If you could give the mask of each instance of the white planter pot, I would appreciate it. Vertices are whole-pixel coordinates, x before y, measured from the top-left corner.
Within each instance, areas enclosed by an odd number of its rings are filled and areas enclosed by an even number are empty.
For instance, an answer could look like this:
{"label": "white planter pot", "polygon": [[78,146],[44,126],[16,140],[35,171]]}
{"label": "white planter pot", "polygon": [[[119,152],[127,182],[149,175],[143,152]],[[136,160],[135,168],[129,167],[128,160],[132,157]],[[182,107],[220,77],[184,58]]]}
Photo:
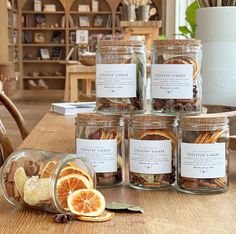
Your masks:
{"label": "white planter pot", "polygon": [[202,76],[203,80],[203,104],[212,104],[231,105],[236,106],[236,7],[213,7],[211,8],[202,8],[197,11],[197,28],[196,37],[202,40],[203,46]]}

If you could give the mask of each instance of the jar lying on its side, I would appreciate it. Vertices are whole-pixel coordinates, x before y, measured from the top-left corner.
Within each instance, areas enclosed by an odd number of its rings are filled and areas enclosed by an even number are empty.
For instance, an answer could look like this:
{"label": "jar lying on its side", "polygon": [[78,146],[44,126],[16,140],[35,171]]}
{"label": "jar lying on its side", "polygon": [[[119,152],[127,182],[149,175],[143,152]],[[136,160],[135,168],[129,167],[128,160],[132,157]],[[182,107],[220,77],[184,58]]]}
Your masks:
{"label": "jar lying on its side", "polygon": [[77,116],[76,122],[76,150],[77,154],[86,158],[92,163],[96,172],[97,186],[102,186],[106,187],[118,185],[122,184],[124,180],[124,164],[125,152],[124,129],[124,120],[121,116],[115,115],[102,115],[94,113],[82,113]]}
{"label": "jar lying on its side", "polygon": [[145,112],[146,98],[146,53],[144,43],[143,41],[138,41],[108,40],[110,41],[102,40],[98,42],[98,47],[96,57],[96,100],[97,112],[105,114],[118,114],[143,113]]}
{"label": "jar lying on its side", "polygon": [[151,109],[153,113],[165,114],[166,115],[189,114],[200,114],[202,107],[202,86],[200,70],[201,70],[201,44],[199,40],[166,40],[162,41],[154,41],[152,52],[151,61]]}
{"label": "jar lying on its side", "polygon": [[[68,196],[79,189],[83,188],[88,189],[95,187],[95,172],[92,165],[85,159],[73,154],[66,154],[28,149],[22,149],[16,151],[10,155],[3,165],[0,172],[0,189],[5,199],[10,203],[14,205],[23,204],[30,207],[46,211],[57,213],[65,213],[69,212],[67,200]],[[73,187],[69,185],[73,183]]]}
{"label": "jar lying on its side", "polygon": [[207,194],[225,192],[228,188],[228,173],[229,165],[228,161],[229,157],[229,131],[228,120],[226,116],[212,115],[200,115],[202,116],[183,117],[181,120],[180,125],[182,133],[182,139],[178,159],[178,184],[177,188],[181,191],[193,194]]}
{"label": "jar lying on its side", "polygon": [[129,186],[140,189],[167,189],[175,186],[176,172],[176,167],[177,145],[178,141],[177,134],[177,121],[175,117],[171,116],[157,116],[146,114],[148,115],[132,115],[129,128],[129,154],[130,158],[129,169]]}

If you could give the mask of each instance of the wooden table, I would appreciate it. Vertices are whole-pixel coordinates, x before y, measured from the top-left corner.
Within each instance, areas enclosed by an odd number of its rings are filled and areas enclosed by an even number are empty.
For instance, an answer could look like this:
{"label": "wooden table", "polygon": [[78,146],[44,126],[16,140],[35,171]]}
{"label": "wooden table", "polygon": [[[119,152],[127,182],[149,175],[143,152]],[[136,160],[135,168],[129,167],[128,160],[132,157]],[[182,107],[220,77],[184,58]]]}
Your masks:
{"label": "wooden table", "polygon": [[[235,153],[231,155],[231,179],[230,188],[228,192],[224,194],[212,195],[189,195],[173,191],[142,191],[131,189],[126,185],[118,187],[105,189],[101,189],[107,200],[125,202],[138,205],[144,208],[144,214],[124,213],[117,213],[114,219],[105,223],[93,223],[74,221],[64,224],[57,224],[53,223],[53,215],[45,212],[19,207],[13,207],[7,203],[0,196],[0,233],[54,233],[52,234],[61,233],[87,233],[113,234],[132,233],[137,234],[170,233],[236,233],[236,224],[235,220],[236,214],[236,171],[235,167],[236,159],[232,156],[236,156]],[[48,112],[21,145],[20,148],[26,148],[42,149],[61,152],[75,152],[74,125],[74,117],[67,117]]]}
{"label": "wooden table", "polygon": [[94,66],[74,65],[68,65],[66,69],[66,81],[65,86],[64,101],[68,101],[73,102],[78,101],[78,80],[82,80],[82,93],[89,96],[91,95],[91,89],[92,81],[95,81],[96,77],[96,67]]}

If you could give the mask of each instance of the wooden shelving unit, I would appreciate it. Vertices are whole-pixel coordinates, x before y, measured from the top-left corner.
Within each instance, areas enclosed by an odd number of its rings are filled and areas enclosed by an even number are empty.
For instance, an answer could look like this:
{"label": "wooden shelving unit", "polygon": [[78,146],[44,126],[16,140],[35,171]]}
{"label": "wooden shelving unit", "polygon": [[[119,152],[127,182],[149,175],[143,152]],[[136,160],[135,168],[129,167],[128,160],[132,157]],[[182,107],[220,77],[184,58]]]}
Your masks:
{"label": "wooden shelving unit", "polygon": [[[20,84],[20,90],[23,97],[29,97],[33,98],[42,96],[59,97],[62,99],[65,86],[66,58],[72,47],[76,45],[71,36],[75,35],[77,30],[88,30],[90,50],[95,51],[94,40],[93,36],[97,34],[110,35],[114,35],[120,32],[119,22],[121,21],[122,14],[119,7],[121,0],[98,0],[99,4],[98,11],[92,12],[92,0],[42,0],[42,11],[34,11],[34,0],[9,0],[19,3],[18,8],[13,8],[12,12],[18,14],[17,28],[9,23],[9,32],[16,30],[18,37],[23,40],[17,40],[17,47],[9,40],[9,50],[15,48],[19,48],[19,58],[14,58],[15,63],[19,65],[21,75]],[[36,84],[42,78],[48,87],[48,90],[30,90],[29,80],[33,80]],[[45,12],[43,6],[46,4],[53,4],[57,7],[55,12]],[[78,12],[78,5],[90,5],[90,12]],[[40,53],[41,49],[47,50],[50,56],[50,60],[43,60]],[[89,22],[89,26],[81,27],[80,22],[80,17],[87,17]],[[101,26],[94,25],[94,20],[98,15],[104,19]],[[59,59],[51,60],[53,50],[61,51]],[[35,42],[35,37],[41,35],[45,38],[41,43]],[[44,19],[44,24],[37,24],[37,20],[40,14]],[[53,39],[53,35],[60,35],[60,41],[56,43]],[[76,58],[77,50],[72,57]],[[153,0],[153,2],[159,2],[162,0]],[[158,4],[154,4],[158,7]]]}
{"label": "wooden shelving unit", "polygon": [[8,9],[8,51],[9,61],[15,63],[15,71],[19,71],[19,58],[18,51],[19,53],[18,26],[18,7],[17,0],[11,0],[7,1],[9,2],[11,6],[12,7]]}

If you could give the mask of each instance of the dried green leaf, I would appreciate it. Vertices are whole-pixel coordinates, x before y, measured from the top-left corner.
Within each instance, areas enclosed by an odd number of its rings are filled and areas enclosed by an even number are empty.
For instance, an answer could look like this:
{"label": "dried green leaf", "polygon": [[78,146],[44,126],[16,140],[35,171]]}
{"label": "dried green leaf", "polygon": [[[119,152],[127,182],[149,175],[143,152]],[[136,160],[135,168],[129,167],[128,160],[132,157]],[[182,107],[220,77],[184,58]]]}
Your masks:
{"label": "dried green leaf", "polygon": [[144,213],[144,209],[140,207],[128,204],[121,203],[112,201],[112,202],[106,204],[106,209],[111,210],[122,211],[126,211],[137,212]]}

